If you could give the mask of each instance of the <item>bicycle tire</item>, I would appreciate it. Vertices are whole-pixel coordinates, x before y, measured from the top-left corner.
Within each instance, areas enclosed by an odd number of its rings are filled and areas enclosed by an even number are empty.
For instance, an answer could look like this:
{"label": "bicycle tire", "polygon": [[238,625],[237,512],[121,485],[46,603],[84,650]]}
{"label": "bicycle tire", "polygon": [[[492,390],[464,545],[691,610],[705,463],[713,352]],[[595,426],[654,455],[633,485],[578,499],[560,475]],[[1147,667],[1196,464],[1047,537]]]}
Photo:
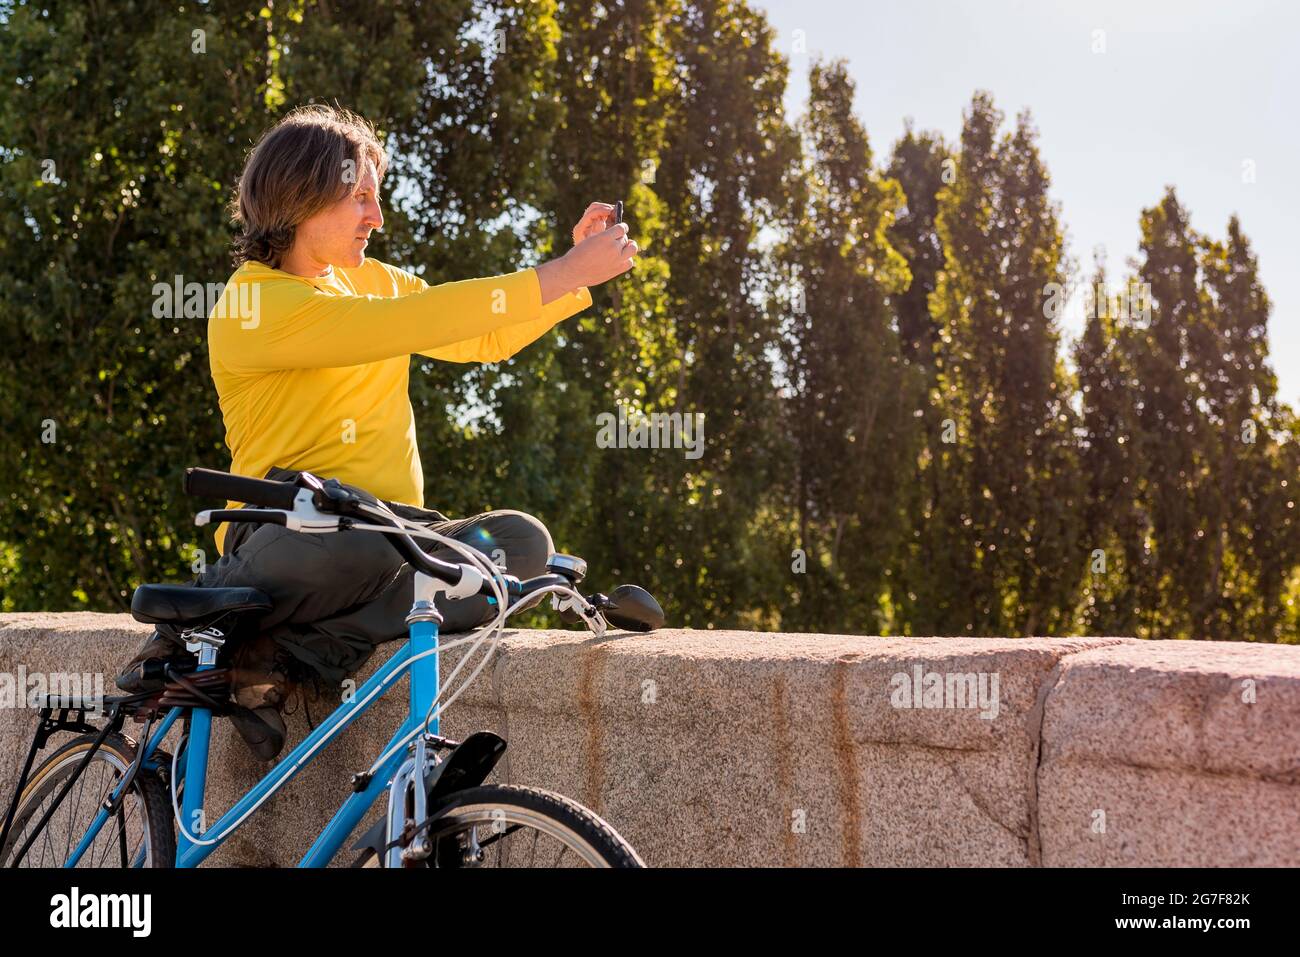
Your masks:
{"label": "bicycle tire", "polygon": [[[76,866],[121,867],[123,857],[135,859],[144,851],[143,866],[169,868],[174,866],[176,849],[170,801],[162,781],[155,773],[142,769],[133,781],[119,814],[118,842],[124,842],[132,818],[140,825],[141,839],[116,855],[112,853],[113,821],[107,821]],[[77,807],[68,809],[65,825],[63,811],[58,808],[19,865],[23,867],[62,867],[115,782],[135,760],[135,745],[118,733],[108,735],[60,805],[74,799],[82,805],[88,789],[104,793],[91,796],[84,822],[72,819]],[[84,758],[97,736],[89,734],[72,739],[49,756],[30,777],[20,798],[9,837],[0,853],[0,867],[11,867],[11,859],[30,836],[27,827],[39,820],[47,805]],[[65,849],[63,859],[46,861],[46,849],[57,859],[60,842]],[[36,862],[31,858],[42,848]],[[102,855],[95,852],[104,846]]]}
{"label": "bicycle tire", "polygon": [[[617,868],[645,868],[645,864],[628,842],[607,822],[593,811],[570,798],[538,788],[513,785],[485,785],[454,792],[429,809],[426,832],[434,846],[432,855],[420,865],[425,866],[448,866],[449,853],[460,851],[446,842],[456,839],[470,827],[496,822],[493,826],[504,827],[516,822],[570,846],[577,856],[586,856],[589,866]],[[362,857],[359,866],[375,863]],[[554,867],[565,854],[562,849]],[[538,866],[530,859],[528,866]],[[535,852],[537,840],[535,835],[533,847]],[[462,862],[450,866],[466,866]]]}

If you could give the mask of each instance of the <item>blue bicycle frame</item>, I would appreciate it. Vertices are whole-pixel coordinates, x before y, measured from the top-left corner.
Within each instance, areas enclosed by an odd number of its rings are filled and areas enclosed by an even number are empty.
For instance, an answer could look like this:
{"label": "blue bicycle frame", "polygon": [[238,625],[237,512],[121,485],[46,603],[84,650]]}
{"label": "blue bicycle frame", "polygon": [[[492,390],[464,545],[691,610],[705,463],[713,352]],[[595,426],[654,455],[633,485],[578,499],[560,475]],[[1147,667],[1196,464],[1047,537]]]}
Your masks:
{"label": "blue bicycle frame", "polygon": [[[408,641],[346,702],[339,707],[210,827],[202,827],[204,798],[213,713],[210,708],[172,709],[146,743],[143,764],[149,767],[160,744],[183,710],[191,710],[190,729],[184,757],[184,789],[181,813],[186,830],[202,839],[201,831],[215,832],[218,836],[212,843],[195,843],[179,832],[177,836],[175,867],[197,867],[231,835],[271,792],[287,782],[309,763],[332,735],[351,724],[409,668],[409,714],[381,753],[394,752],[374,773],[365,789],[352,795],[344,802],[300,861],[298,867],[325,867],[388,785],[405,759],[404,750],[396,745],[422,726],[439,684],[438,627],[441,620],[430,599],[417,601],[409,618]],[[109,818],[109,810],[102,808],[64,866],[74,867]],[[206,643],[200,651],[198,672],[214,668],[217,649]],[[430,595],[432,580],[417,572],[416,595]],[[429,731],[437,735],[439,722],[436,716],[429,722]],[[134,866],[143,863],[143,851]],[[111,797],[116,801],[120,784]]]}

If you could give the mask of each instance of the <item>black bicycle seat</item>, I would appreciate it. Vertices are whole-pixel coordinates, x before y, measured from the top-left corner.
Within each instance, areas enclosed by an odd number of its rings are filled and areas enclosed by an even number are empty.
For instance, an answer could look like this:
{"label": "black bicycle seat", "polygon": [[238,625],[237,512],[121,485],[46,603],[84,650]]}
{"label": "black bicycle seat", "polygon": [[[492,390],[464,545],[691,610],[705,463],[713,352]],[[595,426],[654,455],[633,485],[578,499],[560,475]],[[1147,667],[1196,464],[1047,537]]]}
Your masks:
{"label": "black bicycle seat", "polygon": [[138,621],[153,624],[161,623],[195,627],[205,625],[227,614],[237,612],[255,612],[263,614],[270,611],[273,605],[269,597],[257,589],[245,587],[205,588],[200,587],[164,584],[141,585],[135,590],[131,607],[132,616]]}

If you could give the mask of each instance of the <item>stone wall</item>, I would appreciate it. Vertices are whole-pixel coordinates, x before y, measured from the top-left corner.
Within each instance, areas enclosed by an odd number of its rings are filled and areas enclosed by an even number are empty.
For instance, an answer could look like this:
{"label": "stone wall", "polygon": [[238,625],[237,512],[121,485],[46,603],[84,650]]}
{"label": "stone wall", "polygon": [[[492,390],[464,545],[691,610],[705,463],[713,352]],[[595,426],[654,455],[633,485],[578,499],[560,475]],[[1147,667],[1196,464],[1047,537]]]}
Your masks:
{"label": "stone wall", "polygon": [[[495,779],[553,789],[589,805],[618,829],[652,866],[1300,866],[1300,647],[1106,638],[1039,639],[901,638],[668,630],[647,635],[615,633],[599,641],[580,631],[507,631],[496,658],[449,710],[442,732],[456,738],[479,728],[497,731],[510,743]],[[226,865],[293,865],[348,793],[348,780],[375,757],[407,706],[404,680],[252,818],[211,860]],[[101,671],[110,694],[113,675],[151,630],[122,614],[0,614],[0,672]],[[265,770],[223,720],[216,727],[208,804],[210,822]],[[26,752],[34,714],[21,708],[0,708],[0,787],[6,800]],[[308,728],[301,711],[289,719],[296,741]]]}

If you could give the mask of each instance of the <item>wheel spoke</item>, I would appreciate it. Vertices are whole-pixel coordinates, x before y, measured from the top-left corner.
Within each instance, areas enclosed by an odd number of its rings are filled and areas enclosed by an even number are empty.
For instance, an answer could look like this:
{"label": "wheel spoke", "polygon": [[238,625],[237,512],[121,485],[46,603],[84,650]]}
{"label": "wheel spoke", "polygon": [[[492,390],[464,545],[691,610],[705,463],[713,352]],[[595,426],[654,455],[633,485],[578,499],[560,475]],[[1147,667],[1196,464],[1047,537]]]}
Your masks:
{"label": "wheel spoke", "polygon": [[[107,857],[107,852],[96,860],[95,853],[95,848],[99,841],[104,835],[104,828],[102,827],[82,856],[82,860],[88,859],[95,861],[94,866],[98,867],[102,866]],[[101,770],[100,779],[101,785],[96,789],[99,793],[99,797],[95,805],[96,816],[110,794],[115,781],[120,780],[120,775],[115,775],[114,779],[108,783],[106,788],[102,783],[105,772]],[[90,822],[87,822],[82,832],[83,836],[93,822],[93,816]],[[113,847],[111,839],[107,843],[109,850]],[[104,825],[108,827],[108,822]]]}
{"label": "wheel spoke", "polygon": [[129,820],[130,811],[135,809],[135,802],[132,802],[131,809],[127,809],[127,800],[130,795],[128,791],[128,795],[124,796],[123,802],[119,807],[116,814],[118,826],[117,830],[118,838],[118,845],[120,856],[120,866],[124,868],[129,864],[127,841],[127,824]]}
{"label": "wheel spoke", "polygon": [[[10,858],[15,857],[26,842],[32,822],[38,818],[33,814],[15,820],[14,832],[9,845],[9,855],[6,859],[6,866],[12,866],[9,862]],[[35,812],[39,815],[39,806]]]}
{"label": "wheel spoke", "polygon": [[[72,849],[71,845],[73,829],[73,815],[75,812],[75,807],[79,806],[81,795],[84,790],[89,774],[83,772],[77,787],[77,795],[75,801],[69,805],[68,816],[68,832],[65,850],[65,862],[70,855]],[[69,798],[73,795],[69,794]]]}
{"label": "wheel spoke", "polygon": [[[115,774],[113,779],[108,782],[107,787],[103,783],[105,772],[101,766],[100,784],[97,789],[99,796],[95,805],[96,816],[110,795],[116,781],[122,779],[120,775]],[[104,834],[103,827],[82,856],[84,860],[88,854],[94,860],[93,849],[95,845]],[[107,853],[96,862],[95,867],[101,867],[107,857]],[[94,819],[92,816],[91,821],[86,823],[83,833],[88,830]],[[112,844],[110,840],[107,845],[111,848]]]}
{"label": "wheel spoke", "polygon": [[26,842],[31,821],[28,819],[22,823],[21,828],[15,826],[16,833],[12,838],[9,847],[9,857],[6,858],[6,866],[13,866],[10,862],[10,858],[15,857]]}
{"label": "wheel spoke", "polygon": [[[89,824],[79,832],[75,825],[77,818],[76,812],[80,807],[85,788],[92,774],[96,775],[96,784],[91,793],[102,793],[103,787],[103,778],[107,771],[107,762],[99,761],[93,770],[89,768],[81,775],[81,785],[78,789],[76,800],[69,810],[67,844],[63,864],[70,859],[74,835],[79,841],[89,827]],[[87,854],[91,849],[87,847]],[[97,801],[96,808],[100,807]]]}
{"label": "wheel spoke", "polygon": [[[125,829],[126,825],[129,821],[129,811],[126,811],[126,801],[119,810],[116,816],[119,822],[119,827],[122,835],[121,842],[125,842]],[[114,846],[114,841],[107,841],[104,853],[98,860],[95,866],[99,867],[103,865]],[[131,802],[131,810],[134,810],[136,806],[135,802]],[[104,834],[102,828],[99,836],[98,834],[96,840]],[[122,816],[124,812],[127,814],[125,821]],[[125,858],[125,850],[123,854]]]}
{"label": "wheel spoke", "polygon": [[[36,808],[34,813],[29,816],[20,839],[14,842],[13,848],[15,855],[35,833],[30,830],[43,817],[46,801],[42,800],[41,804]],[[35,845],[28,852],[23,862],[26,867],[33,867],[32,856],[36,849]],[[42,863],[44,860],[44,852],[45,846],[42,842],[39,846]]]}
{"label": "wheel spoke", "polygon": [[[67,806],[67,836],[65,844],[65,852],[63,860],[65,863],[70,855],[71,847],[71,835],[73,828],[73,821],[72,816],[74,812],[74,802],[67,801],[72,795],[71,790],[66,798],[64,799]],[[59,816],[57,814],[51,817],[50,825],[52,826]],[[80,784],[83,788],[85,782],[86,774],[83,772]]]}
{"label": "wheel spoke", "polygon": [[[51,822],[47,822],[44,833],[45,845],[49,848],[52,860],[57,856],[51,836],[51,829],[49,825],[54,819],[52,816]],[[42,868],[44,865],[44,848],[42,851]]]}
{"label": "wheel spoke", "polygon": [[[36,784],[16,812],[12,835],[5,849],[0,849],[0,864],[30,868],[67,866],[75,850],[85,843],[76,865],[81,868],[148,866],[159,862],[152,849],[157,839],[151,839],[150,817],[157,794],[157,784],[146,775],[134,780],[121,794],[115,810],[108,815],[105,805],[124,780],[131,765],[128,742],[114,740],[87,756],[88,738],[57,752],[37,771]],[[106,818],[92,840],[88,837],[90,828],[100,814]],[[30,842],[31,846],[20,862],[15,860],[18,851]],[[162,834],[162,847],[166,853],[171,833]]]}

